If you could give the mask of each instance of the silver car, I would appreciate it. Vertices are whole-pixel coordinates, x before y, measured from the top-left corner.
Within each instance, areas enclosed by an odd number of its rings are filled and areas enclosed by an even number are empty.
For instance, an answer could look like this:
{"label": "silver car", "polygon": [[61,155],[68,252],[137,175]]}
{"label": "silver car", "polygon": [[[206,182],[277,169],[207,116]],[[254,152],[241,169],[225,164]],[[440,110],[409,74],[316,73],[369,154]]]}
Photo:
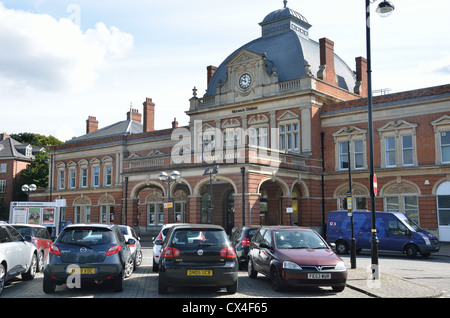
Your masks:
{"label": "silver car", "polygon": [[176,225],[181,225],[185,223],[169,223],[163,225],[157,237],[153,239],[153,272],[157,272],[159,268],[159,263],[161,246],[163,245],[165,238],[170,228]]}
{"label": "silver car", "polygon": [[32,280],[35,275],[37,267],[37,254],[36,247],[31,242],[31,237],[26,235],[26,239],[14,228],[7,223],[1,222],[0,225],[0,296],[3,291],[6,282],[16,276],[21,275],[23,280]]}
{"label": "silver car", "polygon": [[135,244],[127,245],[129,246],[133,261],[134,261],[134,268],[140,266],[142,263],[143,256],[142,253],[140,241],[140,238],[136,232],[133,228],[127,225],[119,225],[119,227],[125,238],[127,242],[130,238],[135,240]]}

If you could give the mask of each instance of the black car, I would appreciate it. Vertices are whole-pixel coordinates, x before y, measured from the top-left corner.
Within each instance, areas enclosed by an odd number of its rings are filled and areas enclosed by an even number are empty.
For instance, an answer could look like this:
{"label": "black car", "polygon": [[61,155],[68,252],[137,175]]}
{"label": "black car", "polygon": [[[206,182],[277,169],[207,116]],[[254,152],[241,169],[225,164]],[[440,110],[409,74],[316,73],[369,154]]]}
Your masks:
{"label": "black car", "polygon": [[161,250],[161,256],[159,262],[159,269],[158,292],[162,294],[167,293],[169,287],[176,286],[207,286],[226,287],[228,293],[232,294],[236,293],[238,284],[238,265],[235,251],[227,237],[226,233],[220,225],[180,225],[172,227],[168,233]]}
{"label": "black car", "polygon": [[248,254],[251,240],[253,236],[257,231],[261,227],[258,225],[249,225],[245,226],[232,228],[232,232],[231,239],[230,238],[232,244],[235,249],[239,265],[239,269],[246,265],[248,261]]}
{"label": "black car", "polygon": [[127,243],[123,234],[117,225],[97,224],[74,224],[66,227],[51,246],[47,263],[44,269],[43,289],[45,293],[53,293],[57,285],[65,284],[71,282],[70,287],[80,288],[76,285],[77,279],[80,283],[84,281],[113,281],[113,290],[119,292],[123,291],[123,279],[131,274],[133,270],[133,265],[130,250],[127,244],[135,244],[134,239],[129,239]]}

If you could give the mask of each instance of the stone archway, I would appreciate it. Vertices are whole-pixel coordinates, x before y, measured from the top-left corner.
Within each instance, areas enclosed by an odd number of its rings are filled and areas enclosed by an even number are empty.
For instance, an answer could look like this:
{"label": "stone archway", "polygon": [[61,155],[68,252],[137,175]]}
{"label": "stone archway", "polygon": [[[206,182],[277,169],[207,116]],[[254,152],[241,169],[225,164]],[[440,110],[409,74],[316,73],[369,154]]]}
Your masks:
{"label": "stone archway", "polygon": [[260,225],[286,225],[290,223],[291,219],[286,210],[287,207],[292,207],[292,200],[290,191],[285,181],[277,178],[268,178],[261,181],[258,188],[260,196]]}

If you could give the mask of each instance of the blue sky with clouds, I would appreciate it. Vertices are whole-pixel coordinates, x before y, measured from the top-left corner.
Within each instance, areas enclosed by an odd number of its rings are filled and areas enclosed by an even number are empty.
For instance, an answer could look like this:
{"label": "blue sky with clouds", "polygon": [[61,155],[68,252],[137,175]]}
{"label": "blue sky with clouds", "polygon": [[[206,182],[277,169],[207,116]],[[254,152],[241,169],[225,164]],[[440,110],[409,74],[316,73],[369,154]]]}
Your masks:
{"label": "blue sky with clouds", "polygon": [[[0,83],[1,131],[9,133],[31,132],[55,136],[62,140],[85,134],[85,122],[88,116],[96,116],[101,128],[124,119],[131,104],[141,112],[146,97],[152,98],[156,105],[156,129],[168,128],[175,116],[182,126],[189,122],[184,112],[188,109],[193,86],[197,87],[200,96],[206,89],[206,67],[211,64],[217,66],[234,50],[261,35],[259,23],[271,12],[283,7],[283,0],[175,0],[171,1],[137,0],[128,1],[116,0],[0,0]],[[374,11],[378,3],[372,4],[372,49],[373,89],[388,88],[395,92],[450,83],[450,26],[447,16],[450,11],[450,2],[437,0],[421,1],[417,0],[391,0],[397,8],[389,18],[379,18]],[[289,0],[288,7],[304,15],[311,25],[310,36],[314,41],[325,36],[335,42],[335,51],[353,70],[356,56],[365,56],[365,6],[363,0]]]}

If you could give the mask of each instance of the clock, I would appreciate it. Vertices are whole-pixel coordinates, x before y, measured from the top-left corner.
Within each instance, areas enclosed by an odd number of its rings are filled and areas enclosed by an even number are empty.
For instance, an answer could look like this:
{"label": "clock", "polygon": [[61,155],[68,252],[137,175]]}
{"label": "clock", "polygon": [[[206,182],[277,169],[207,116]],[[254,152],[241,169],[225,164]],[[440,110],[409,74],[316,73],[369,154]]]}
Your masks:
{"label": "clock", "polygon": [[243,73],[239,79],[239,87],[244,90],[249,88],[251,84],[252,80],[252,79],[250,75],[251,74],[245,73],[244,74]]}

